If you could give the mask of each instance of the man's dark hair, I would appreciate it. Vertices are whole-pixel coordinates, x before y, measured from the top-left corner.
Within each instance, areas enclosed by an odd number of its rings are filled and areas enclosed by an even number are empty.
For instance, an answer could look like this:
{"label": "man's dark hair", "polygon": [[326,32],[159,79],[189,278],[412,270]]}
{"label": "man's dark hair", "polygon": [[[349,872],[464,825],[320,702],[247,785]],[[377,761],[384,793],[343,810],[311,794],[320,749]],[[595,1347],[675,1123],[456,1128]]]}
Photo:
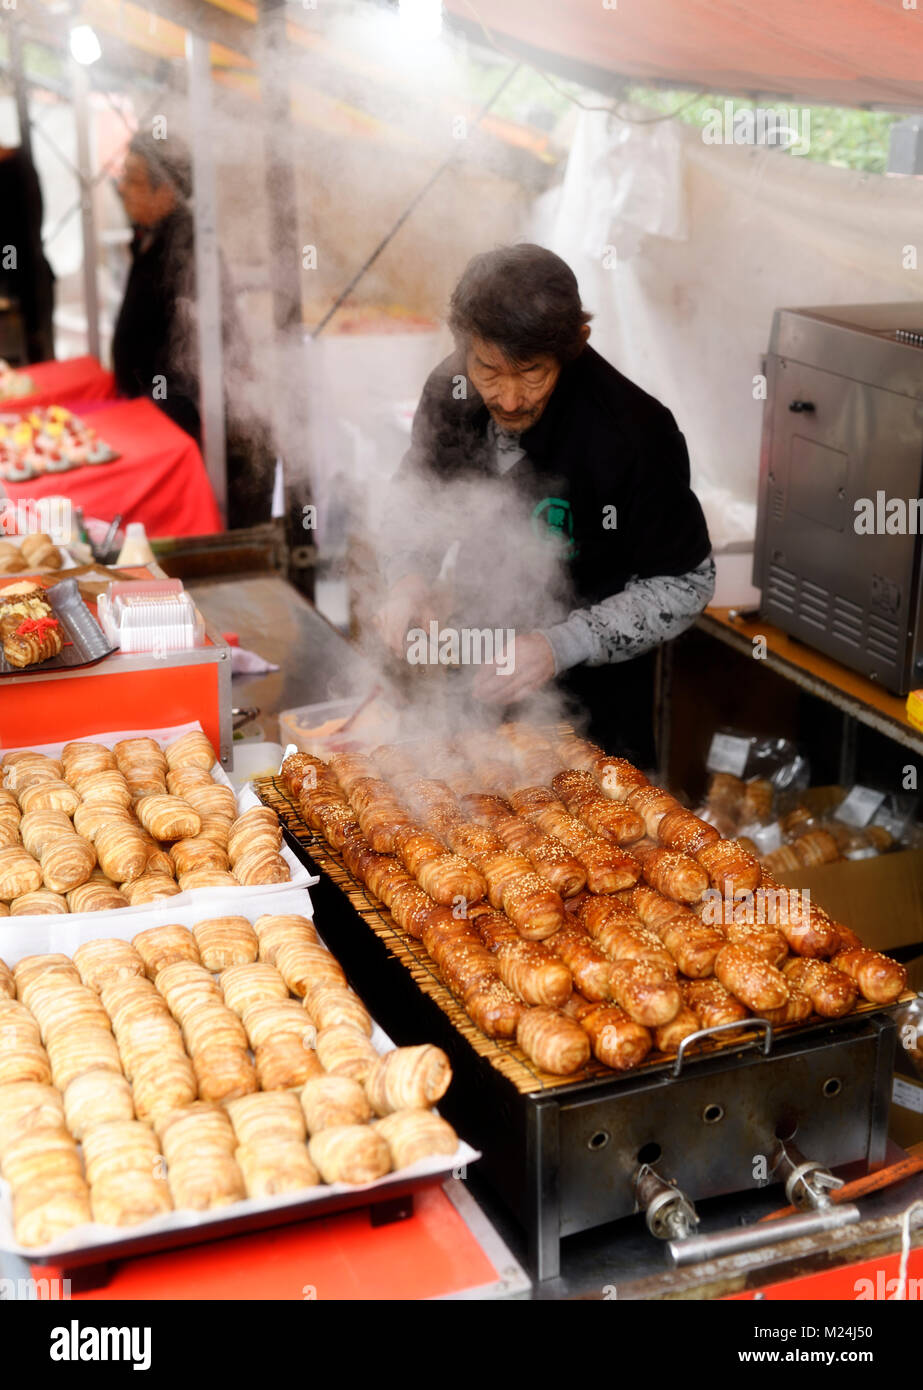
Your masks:
{"label": "man's dark hair", "polygon": [[474,335],[498,347],[513,365],[527,362],[539,356],[550,355],[563,364],[578,356],[584,345],[583,328],[593,316],[582,307],[576,277],[568,265],[549,249],[526,242],[478,254],[468,264],[450,299],[449,327],[458,342],[465,343]]}
{"label": "man's dark hair", "polygon": [[155,189],[165,182],[169,182],[184,200],[188,200],[192,193],[192,173],[190,153],[186,145],[174,135],[164,139],[157,139],[145,132],[137,132],[130,141],[129,151],[144,161],[151,186]]}

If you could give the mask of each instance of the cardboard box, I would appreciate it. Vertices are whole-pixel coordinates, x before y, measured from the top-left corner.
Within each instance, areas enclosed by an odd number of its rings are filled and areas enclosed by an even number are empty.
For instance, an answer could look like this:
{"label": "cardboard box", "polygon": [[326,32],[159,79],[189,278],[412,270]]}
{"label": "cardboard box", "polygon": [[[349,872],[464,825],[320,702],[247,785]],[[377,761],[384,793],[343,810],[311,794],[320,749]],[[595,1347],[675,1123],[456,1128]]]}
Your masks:
{"label": "cardboard box", "polygon": [[871,859],[841,861],[778,875],[779,881],[787,886],[809,889],[814,902],[856,932],[868,946],[881,951],[891,951],[918,944],[923,952],[923,850],[917,849],[883,854]]}

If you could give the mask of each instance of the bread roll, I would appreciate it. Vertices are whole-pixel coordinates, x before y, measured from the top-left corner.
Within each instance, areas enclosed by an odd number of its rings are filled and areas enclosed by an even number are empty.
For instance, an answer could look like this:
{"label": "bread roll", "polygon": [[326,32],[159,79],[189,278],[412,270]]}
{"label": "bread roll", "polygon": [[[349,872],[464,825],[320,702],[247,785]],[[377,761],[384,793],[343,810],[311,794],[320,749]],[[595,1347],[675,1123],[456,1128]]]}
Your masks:
{"label": "bread roll", "polygon": [[312,1137],[308,1147],[311,1160],[326,1183],[341,1183],[360,1185],[372,1182],[385,1175],[391,1169],[391,1154],[385,1138],[371,1125],[348,1125],[324,1129]]}

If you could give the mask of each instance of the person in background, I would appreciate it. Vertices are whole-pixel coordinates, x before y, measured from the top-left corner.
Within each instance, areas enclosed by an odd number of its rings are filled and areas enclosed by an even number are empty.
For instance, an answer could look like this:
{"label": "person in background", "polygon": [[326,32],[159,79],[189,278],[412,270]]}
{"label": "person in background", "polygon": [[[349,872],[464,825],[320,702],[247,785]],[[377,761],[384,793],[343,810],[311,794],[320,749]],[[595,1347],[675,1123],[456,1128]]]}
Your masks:
{"label": "person in background", "polygon": [[53,322],[54,292],[54,274],[44,254],[42,242],[43,202],[37,173],[30,157],[22,147],[0,147],[0,297],[11,300],[18,306],[23,324],[26,364],[54,358]]}
{"label": "person in background", "polygon": [[[201,444],[194,224],[190,202],[193,191],[191,161],[187,148],[175,137],[161,140],[139,133],[132,138],[117,188],[134,233],[131,248],[131,267],[113,337],[112,358],[117,388],[126,397],[148,396],[181,428]],[[266,422],[255,417],[242,419],[229,408],[236,393],[228,389],[229,382],[244,386],[252,372],[246,336],[237,312],[234,288],[223,257],[220,261],[228,480],[228,526],[234,528],[270,519],[274,453]]]}
{"label": "person in background", "polygon": [[[413,422],[412,444],[397,477],[418,499],[450,492],[460,477],[486,481],[492,502],[480,510],[480,536],[464,511],[428,528],[423,544],[394,556],[386,577],[391,586],[377,622],[391,650],[404,653],[409,627],[440,620],[439,575],[445,570],[447,545],[454,544],[453,568],[466,590],[456,612],[474,628],[507,623],[515,633],[513,670],[479,666],[470,688],[473,699],[514,717],[517,703],[556,681],[570,714],[589,719],[588,734],[612,754],[620,753],[648,768],[655,764],[652,697],[656,650],[690,626],[714,592],[715,570],[706,523],[691,485],[687,446],[671,412],[588,346],[590,314],[583,308],[574,272],[556,254],[537,245],[519,244],[478,255],[470,262],[452,295],[449,320],[457,350],[429,376]],[[552,545],[556,563],[536,563],[532,583],[525,566],[501,569],[508,554],[536,551],[536,540]],[[524,519],[517,531],[507,520],[516,514]],[[547,602],[552,588],[560,595],[556,607]]]}

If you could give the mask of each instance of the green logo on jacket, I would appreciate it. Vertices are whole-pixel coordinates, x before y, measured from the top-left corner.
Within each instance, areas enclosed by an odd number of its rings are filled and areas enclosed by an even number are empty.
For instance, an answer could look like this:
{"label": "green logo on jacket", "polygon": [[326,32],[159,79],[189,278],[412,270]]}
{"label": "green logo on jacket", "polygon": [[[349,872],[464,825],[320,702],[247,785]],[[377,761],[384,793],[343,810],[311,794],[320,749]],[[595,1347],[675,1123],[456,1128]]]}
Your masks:
{"label": "green logo on jacket", "polygon": [[541,538],[546,539],[561,549],[563,558],[572,559],[577,555],[579,549],[574,540],[574,526],[573,511],[568,500],[555,497],[548,497],[543,499],[534,507],[531,518],[534,533]]}

